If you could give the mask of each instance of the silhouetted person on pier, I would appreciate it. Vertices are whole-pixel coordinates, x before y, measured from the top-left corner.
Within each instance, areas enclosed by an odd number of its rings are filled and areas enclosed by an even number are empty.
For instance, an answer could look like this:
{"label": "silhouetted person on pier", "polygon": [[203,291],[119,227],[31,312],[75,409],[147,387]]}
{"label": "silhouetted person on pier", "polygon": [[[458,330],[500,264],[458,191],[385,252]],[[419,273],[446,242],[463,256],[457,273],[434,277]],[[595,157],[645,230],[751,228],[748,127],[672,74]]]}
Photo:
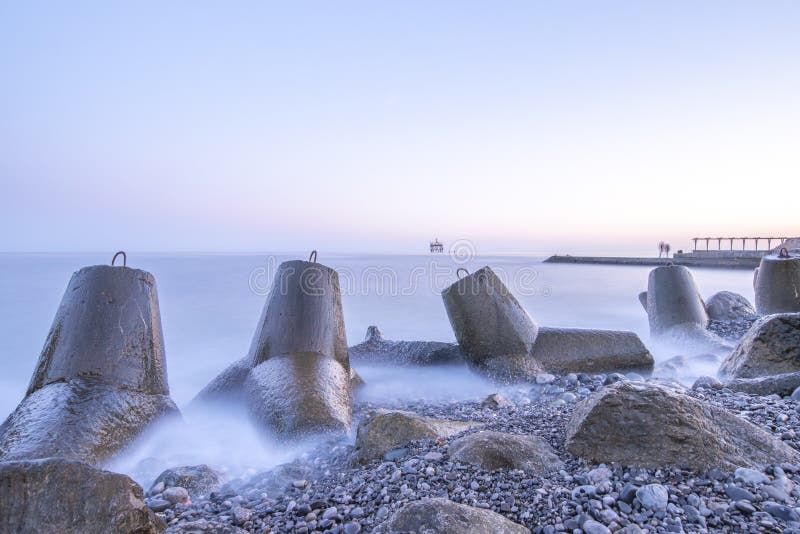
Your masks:
{"label": "silhouetted person on pier", "polygon": [[661,258],[665,250],[665,245],[667,244],[663,241],[662,241],[660,242],[659,243],[659,256],[657,257]]}
{"label": "silhouetted person on pier", "polygon": [[665,243],[664,246],[665,257],[669,258],[669,255],[671,247],[669,243]]}

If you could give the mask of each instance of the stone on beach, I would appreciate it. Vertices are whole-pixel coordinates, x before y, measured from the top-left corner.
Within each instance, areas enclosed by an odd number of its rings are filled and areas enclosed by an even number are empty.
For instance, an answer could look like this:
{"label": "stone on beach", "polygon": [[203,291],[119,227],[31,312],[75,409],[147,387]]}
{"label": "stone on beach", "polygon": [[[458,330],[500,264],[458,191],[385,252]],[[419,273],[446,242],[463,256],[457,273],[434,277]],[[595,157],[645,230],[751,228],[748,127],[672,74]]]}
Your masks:
{"label": "stone on beach", "polygon": [[754,315],[756,311],[752,304],[743,296],[737,293],[726,291],[719,291],[706,300],[705,305],[708,315],[711,320],[726,321],[733,321],[744,317],[748,317]]}
{"label": "stone on beach", "polygon": [[11,460],[62,457],[97,465],[108,459],[135,439],[149,426],[165,416],[180,414],[169,395],[163,339],[155,279],[150,273],[126,267],[94,266],[84,268],[73,274],[58,310],[25,397],[17,408],[0,427],[0,460]]}
{"label": "stone on beach", "polygon": [[800,255],[790,253],[786,258],[775,254],[763,256],[754,277],[754,283],[756,306],[758,313],[764,315],[768,314],[800,312]]}
{"label": "stone on beach", "polygon": [[349,354],[352,362],[403,365],[438,365],[458,363],[463,363],[464,359],[457,344],[452,343],[429,341],[393,341],[385,339],[377,326],[369,326],[365,341],[349,348]]}
{"label": "stone on beach", "polygon": [[733,351],[723,362],[719,371],[720,375],[733,378],[750,378],[796,372],[800,371],[800,313],[785,313],[766,316],[758,320],[739,342]]}
{"label": "stone on beach", "polygon": [[407,503],[373,531],[377,534],[390,534],[396,532],[406,532],[446,534],[530,534],[529,529],[512,521],[493,511],[473,507],[458,503],[442,498],[428,498]]}
{"label": "stone on beach", "polygon": [[165,526],[144,503],[142,488],[125,475],[99,470],[83,463],[62,459],[47,459],[39,461],[0,462],[0,532],[16,533],[53,532],[68,534],[105,534],[110,532],[148,534],[153,534],[164,530]]}
{"label": "stone on beach", "polygon": [[800,462],[800,453],[755,425],[716,405],[704,403],[680,391],[661,385],[650,383],[622,381],[597,391],[577,405],[567,427],[567,448],[572,454],[599,463],[616,462],[637,467],[688,467],[702,471],[713,468],[728,469],[747,467],[762,469],[769,465],[785,462],[793,464]]}
{"label": "stone on beach", "polygon": [[213,491],[219,490],[222,482],[221,474],[206,465],[183,466],[167,469],[158,476],[153,483],[150,492],[152,494],[155,488],[162,484],[164,488],[179,487],[185,488],[191,496],[210,494]]}
{"label": "stone on beach", "polygon": [[492,471],[502,468],[522,470],[535,475],[559,470],[563,464],[549,444],[537,436],[512,434],[492,431],[481,431],[458,438],[451,443],[448,448],[450,458],[454,461],[476,465],[488,471]]}
{"label": "stone on beach", "polygon": [[466,430],[476,424],[469,422],[452,421],[427,417],[404,411],[377,410],[366,415],[359,423],[355,443],[355,447],[351,456],[351,463],[356,464],[366,463],[372,460],[381,458],[386,453],[404,446],[410,441],[425,438],[435,439],[448,437]]}

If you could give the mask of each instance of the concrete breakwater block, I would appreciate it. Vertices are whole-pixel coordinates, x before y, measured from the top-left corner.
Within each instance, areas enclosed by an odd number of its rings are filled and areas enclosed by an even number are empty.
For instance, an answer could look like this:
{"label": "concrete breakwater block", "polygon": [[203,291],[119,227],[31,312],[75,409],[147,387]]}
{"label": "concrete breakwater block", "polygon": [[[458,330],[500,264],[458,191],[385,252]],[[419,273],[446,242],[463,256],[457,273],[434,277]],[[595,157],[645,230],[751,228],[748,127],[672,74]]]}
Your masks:
{"label": "concrete breakwater block", "polygon": [[609,371],[647,373],[653,372],[654,359],[639,337],[634,332],[586,329],[540,327],[533,349],[534,358],[550,373],[570,373],[574,372],[601,373]]}
{"label": "concrete breakwater block", "polygon": [[282,263],[278,269],[247,356],[229,366],[198,394],[194,402],[232,402],[245,404],[254,421],[280,438],[295,438],[323,432],[348,432],[352,417],[352,391],[363,382],[350,366],[344,326],[338,275],[335,270],[316,262],[295,260]]}
{"label": "concrete breakwater block", "polygon": [[558,373],[581,372],[608,372],[623,371],[650,372],[653,368],[653,358],[636,334],[631,332],[584,329],[539,327],[522,307],[510,291],[489,267],[485,267],[457,281],[442,292],[442,296],[449,318],[464,357],[473,368],[493,379],[509,382],[533,380],[537,374],[545,371]]}
{"label": "concrete breakwater block", "polygon": [[18,460],[57,456],[93,464],[103,462],[138,437],[145,428],[163,416],[180,414],[169,394],[163,340],[155,279],[149,272],[125,267],[95,266],[83,268],[73,275],[57,312],[25,397],[17,408],[0,427],[0,460]]}
{"label": "concrete breakwater block", "polygon": [[463,364],[463,356],[457,344],[444,342],[428,341],[398,341],[386,340],[377,326],[370,326],[367,331],[365,341],[349,348],[350,359],[357,362],[393,365],[430,365]]}
{"label": "concrete breakwater block", "polygon": [[271,358],[255,367],[249,374],[244,386],[248,409],[255,420],[282,437],[301,438],[307,434],[336,433],[348,433],[352,422],[350,376],[343,366],[333,359],[318,352],[288,354]]}
{"label": "concrete breakwater block", "polygon": [[754,277],[754,283],[756,306],[758,313],[764,315],[768,314],[800,312],[800,255],[783,252],[783,256],[779,254],[764,256],[761,260],[760,266],[756,271]]}
{"label": "concrete breakwater block", "polygon": [[709,316],[699,290],[689,269],[678,265],[669,265],[655,268],[649,274],[647,292],[638,295],[647,313],[651,336],[683,345],[687,344],[698,350],[728,353],[734,346],[708,330]]}
{"label": "concrete breakwater block", "polygon": [[495,378],[503,380],[529,380],[543,370],[532,357],[532,351],[538,330],[538,326],[496,274],[487,266],[462,278],[444,290],[442,296],[449,319],[460,347],[471,365]]}
{"label": "concrete breakwater block", "polygon": [[671,265],[654,268],[650,273],[648,279],[648,287],[646,297],[649,325],[652,334],[659,334],[674,326],[685,324],[696,324],[704,328],[708,325],[709,319],[704,303],[690,270],[683,266]]}

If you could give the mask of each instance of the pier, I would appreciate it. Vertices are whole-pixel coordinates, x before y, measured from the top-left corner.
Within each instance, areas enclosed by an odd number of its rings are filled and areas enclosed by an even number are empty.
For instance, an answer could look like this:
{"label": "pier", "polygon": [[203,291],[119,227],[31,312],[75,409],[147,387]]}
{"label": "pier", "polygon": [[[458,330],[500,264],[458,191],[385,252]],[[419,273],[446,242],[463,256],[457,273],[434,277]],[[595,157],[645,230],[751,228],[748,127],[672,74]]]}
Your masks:
{"label": "pier", "polygon": [[[729,268],[753,269],[758,267],[763,256],[775,251],[780,247],[794,248],[797,238],[777,237],[695,237],[690,239],[693,243],[693,250],[689,252],[679,250],[671,257],[611,257],[554,255],[543,261],[547,263],[596,264],[656,266],[672,264],[690,267]],[[752,243],[754,248],[747,249],[748,242]],[[759,243],[763,243],[767,246],[759,249]],[[713,248],[714,241],[718,247]],[[728,246],[723,248],[723,243]]]}

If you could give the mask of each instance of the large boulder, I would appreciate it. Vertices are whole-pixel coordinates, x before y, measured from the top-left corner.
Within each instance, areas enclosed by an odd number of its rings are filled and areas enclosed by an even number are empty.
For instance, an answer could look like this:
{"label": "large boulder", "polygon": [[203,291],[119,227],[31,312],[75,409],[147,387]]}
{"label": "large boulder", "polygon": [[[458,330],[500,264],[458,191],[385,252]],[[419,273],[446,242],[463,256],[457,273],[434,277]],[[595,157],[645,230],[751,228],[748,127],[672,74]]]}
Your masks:
{"label": "large boulder", "polygon": [[0,460],[20,460],[58,456],[94,464],[102,463],[131,442],[153,423],[167,415],[178,415],[179,411],[169,396],[163,339],[155,279],[149,272],[124,267],[94,266],[84,268],[73,274],[57,312],[25,397],[17,408],[0,427]]}
{"label": "large boulder", "polygon": [[391,534],[397,532],[424,534],[529,534],[529,529],[511,521],[498,513],[457,503],[443,498],[426,498],[420,500],[407,503],[374,530],[374,534]]}
{"label": "large boulder", "polygon": [[603,388],[582,401],[576,407],[567,428],[567,449],[573,454],[597,463],[617,462],[622,464],[650,468],[680,466],[702,471],[714,468],[731,470],[738,467],[765,468],[770,465],[786,462],[792,464],[800,463],[800,452],[753,424],[716,405],[704,403],[678,390],[658,384],[629,381],[622,381]]}
{"label": "large boulder", "polygon": [[522,470],[534,475],[539,475],[558,470],[562,468],[563,464],[549,444],[537,436],[512,434],[492,431],[483,431],[462,436],[449,444],[448,451],[451,460],[475,465],[490,472],[502,468]]}
{"label": "large boulder", "polygon": [[448,437],[461,432],[475,425],[477,423],[444,420],[427,417],[404,411],[391,411],[382,409],[366,414],[359,423],[353,452],[350,459],[352,464],[363,464],[375,459],[379,459],[389,452],[405,446],[408,442],[425,438],[435,439]]}
{"label": "large boulder", "polygon": [[385,339],[377,326],[370,326],[367,331],[365,341],[348,349],[351,361],[356,362],[401,365],[436,365],[456,363],[463,363],[463,356],[458,346],[453,343],[422,341],[393,341]]}
{"label": "large boulder", "polygon": [[791,313],[766,316],[758,320],[738,343],[733,351],[723,362],[719,371],[720,376],[735,378],[750,378],[796,372],[800,370],[800,313]]}
{"label": "large boulder", "polygon": [[754,315],[756,311],[752,304],[743,296],[737,293],[726,291],[720,291],[708,298],[705,305],[708,315],[711,320],[724,321],[732,321]]}
{"label": "large boulder", "polygon": [[556,328],[540,327],[533,348],[533,356],[547,372],[563,374],[584,372],[591,373],[626,372],[649,373],[653,370],[654,360],[651,354],[636,334],[632,332],[569,328]]}
{"label": "large boulder", "polygon": [[503,381],[529,380],[542,371],[541,366],[532,358],[532,349],[539,328],[498,276],[487,266],[457,281],[442,292],[443,301],[456,338],[468,362],[475,368],[493,378]]}
{"label": "large boulder", "polygon": [[800,255],[789,253],[784,255],[772,254],[762,257],[760,264],[754,277],[754,285],[756,301],[756,308],[759,314],[767,314],[800,312]]}
{"label": "large boulder", "polygon": [[247,356],[229,366],[199,393],[194,402],[222,402],[244,403],[253,420],[279,439],[297,439],[320,433],[348,433],[351,423],[353,390],[364,382],[350,367],[345,334],[338,275],[335,270],[313,261],[287,261],[279,266]]}
{"label": "large boulder", "polygon": [[99,470],[79,462],[56,458],[40,460],[0,463],[0,532],[30,534],[42,532],[55,532],[67,534],[91,534],[124,533],[153,534],[161,531],[166,527],[150,510],[143,500],[143,489],[125,475]]}

